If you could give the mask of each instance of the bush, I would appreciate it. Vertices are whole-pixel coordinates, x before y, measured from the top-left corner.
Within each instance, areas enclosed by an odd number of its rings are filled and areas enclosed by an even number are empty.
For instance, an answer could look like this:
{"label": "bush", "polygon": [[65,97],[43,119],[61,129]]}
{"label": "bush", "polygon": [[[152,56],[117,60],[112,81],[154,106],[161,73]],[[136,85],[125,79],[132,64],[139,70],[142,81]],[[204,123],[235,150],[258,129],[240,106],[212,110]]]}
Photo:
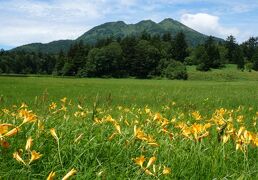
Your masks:
{"label": "bush", "polygon": [[251,72],[253,67],[253,63],[249,62],[245,64],[245,69],[249,72]]}
{"label": "bush", "polygon": [[185,58],[184,63],[186,65],[190,65],[190,66],[195,64],[194,59],[194,57],[189,56]]}
{"label": "bush", "polygon": [[186,80],[188,78],[187,69],[186,71],[186,66],[182,63],[174,60],[170,60],[169,64],[168,65],[163,71],[163,76],[169,79],[181,79]]}
{"label": "bush", "polygon": [[62,70],[62,75],[67,76],[74,76],[75,74],[75,72],[73,70],[73,65],[70,63],[66,62],[64,65],[63,69]]}
{"label": "bush", "polygon": [[197,65],[196,70],[201,71],[209,71],[210,69],[210,67],[204,63],[200,63],[202,64]]}

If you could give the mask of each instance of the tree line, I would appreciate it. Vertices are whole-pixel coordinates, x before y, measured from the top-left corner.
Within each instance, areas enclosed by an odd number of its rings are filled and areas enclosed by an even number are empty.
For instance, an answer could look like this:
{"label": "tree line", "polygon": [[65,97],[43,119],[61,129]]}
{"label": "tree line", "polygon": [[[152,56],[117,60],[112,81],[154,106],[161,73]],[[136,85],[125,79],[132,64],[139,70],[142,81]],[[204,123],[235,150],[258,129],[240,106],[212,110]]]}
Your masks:
{"label": "tree line", "polygon": [[246,69],[249,71],[254,70],[258,71],[258,38],[251,37],[242,44],[238,44],[233,36],[229,36],[224,42],[215,41],[213,37],[209,37],[205,43],[194,47],[188,47],[184,33],[180,32],[174,38],[170,33],[166,33],[161,36],[157,35],[152,36],[144,31],[140,36],[128,36],[124,38],[109,38],[100,40],[94,45],[85,44],[81,41],[73,44],[67,52],[60,51],[59,54],[50,54],[36,53],[21,51],[0,51],[0,73],[29,74],[51,74],[61,76],[94,77],[113,77],[117,78],[130,77],[142,78],[163,77],[171,79],[187,79],[186,65],[196,65],[197,70],[204,71],[208,71],[213,68],[223,68],[226,63],[237,64],[238,69],[242,70]]}

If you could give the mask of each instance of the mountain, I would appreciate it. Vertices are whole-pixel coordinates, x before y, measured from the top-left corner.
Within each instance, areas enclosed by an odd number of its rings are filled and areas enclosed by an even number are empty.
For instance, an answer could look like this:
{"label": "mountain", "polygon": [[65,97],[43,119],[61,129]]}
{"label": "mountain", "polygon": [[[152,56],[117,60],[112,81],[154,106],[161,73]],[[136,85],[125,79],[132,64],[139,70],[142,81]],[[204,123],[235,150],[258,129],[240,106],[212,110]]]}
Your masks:
{"label": "mountain", "polygon": [[55,41],[48,43],[45,44],[41,43],[33,43],[17,47],[11,50],[14,51],[19,51],[34,52],[38,52],[54,54],[59,52],[60,50],[64,50],[62,51],[67,52],[72,44],[74,43],[74,40],[58,40],[60,41]]}
{"label": "mountain", "polygon": [[[85,33],[76,39],[74,40],[64,40],[56,41],[45,44],[39,43],[35,43],[22,46],[12,49],[15,51],[19,51],[21,50],[33,52],[52,53],[58,53],[60,50],[67,51],[71,45],[76,42],[82,41],[86,44],[95,44],[98,40],[103,39],[110,37],[118,38],[119,37],[121,38],[132,35],[139,35],[144,31],[153,35],[161,35],[165,33],[170,32],[174,37],[178,33],[182,31],[186,36],[187,43],[191,46],[195,46],[204,43],[208,36],[198,32],[173,19],[167,18],[160,22],[161,23],[156,23],[150,20],[145,20],[135,24],[127,24],[123,21],[111,22],[106,23],[95,27]],[[224,41],[219,38],[215,38],[216,41]]]}

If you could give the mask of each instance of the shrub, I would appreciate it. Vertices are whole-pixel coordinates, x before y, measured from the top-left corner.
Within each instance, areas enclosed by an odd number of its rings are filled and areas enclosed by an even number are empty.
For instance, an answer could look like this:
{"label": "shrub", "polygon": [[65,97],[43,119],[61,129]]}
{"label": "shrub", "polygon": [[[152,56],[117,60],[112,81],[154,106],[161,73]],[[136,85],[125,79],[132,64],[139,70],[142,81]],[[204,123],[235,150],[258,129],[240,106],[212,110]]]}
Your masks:
{"label": "shrub", "polygon": [[169,79],[181,79],[186,80],[188,78],[187,69],[186,71],[186,66],[182,63],[174,60],[170,60],[169,63],[165,69],[163,69],[163,76]]}
{"label": "shrub", "polygon": [[253,67],[253,63],[249,62],[245,64],[245,69],[249,72],[251,72]]}
{"label": "shrub", "polygon": [[209,71],[210,69],[210,68],[207,64],[203,63],[199,63],[201,64],[197,65],[196,70],[201,71]]}

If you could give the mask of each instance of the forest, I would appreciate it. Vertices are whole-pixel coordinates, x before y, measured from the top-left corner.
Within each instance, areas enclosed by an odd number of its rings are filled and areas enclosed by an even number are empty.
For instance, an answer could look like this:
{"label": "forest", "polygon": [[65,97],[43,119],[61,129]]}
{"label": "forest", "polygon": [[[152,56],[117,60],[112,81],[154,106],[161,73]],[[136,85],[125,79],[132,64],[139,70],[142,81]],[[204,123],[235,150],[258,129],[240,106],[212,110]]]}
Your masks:
{"label": "forest", "polygon": [[162,35],[151,35],[147,32],[143,32],[139,35],[129,36],[122,38],[108,38],[99,40],[94,45],[90,44],[85,44],[81,41],[72,44],[68,52],[62,51],[56,54],[37,52],[18,51],[14,50],[6,51],[0,50],[0,74],[39,74],[61,76],[92,77],[106,77],[123,78],[132,77],[141,79],[158,77],[170,79],[182,79],[186,80],[188,76],[186,66],[191,65],[196,65],[196,69],[200,71],[209,71],[212,69],[223,68],[225,64],[237,64],[238,70],[258,71],[258,37],[251,37],[246,41],[240,44],[237,43],[235,38],[231,35],[224,41],[217,41],[212,36],[208,37],[204,44],[193,46],[189,46],[182,31],[173,37],[169,32]]}

